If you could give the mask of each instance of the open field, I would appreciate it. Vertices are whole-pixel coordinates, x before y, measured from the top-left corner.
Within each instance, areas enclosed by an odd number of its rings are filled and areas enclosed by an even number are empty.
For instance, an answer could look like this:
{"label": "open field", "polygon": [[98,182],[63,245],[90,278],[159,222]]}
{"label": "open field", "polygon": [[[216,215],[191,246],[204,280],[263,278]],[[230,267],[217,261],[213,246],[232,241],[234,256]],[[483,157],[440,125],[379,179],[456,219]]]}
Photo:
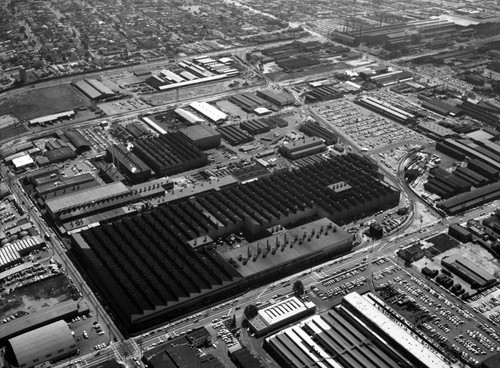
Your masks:
{"label": "open field", "polygon": [[10,114],[21,120],[28,120],[39,117],[73,109],[77,107],[86,106],[91,106],[90,101],[77,91],[75,88],[68,84],[44,88],[31,90],[23,93],[9,96],[0,102],[0,115]]}

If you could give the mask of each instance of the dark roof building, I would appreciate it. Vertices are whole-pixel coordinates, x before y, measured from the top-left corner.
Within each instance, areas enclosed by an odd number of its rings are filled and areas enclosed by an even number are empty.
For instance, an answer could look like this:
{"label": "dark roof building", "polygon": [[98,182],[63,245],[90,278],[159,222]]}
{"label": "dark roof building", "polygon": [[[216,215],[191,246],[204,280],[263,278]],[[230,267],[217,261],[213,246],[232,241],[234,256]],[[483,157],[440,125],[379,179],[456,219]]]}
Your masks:
{"label": "dark roof building", "polygon": [[312,136],[317,137],[323,139],[326,145],[331,145],[336,144],[338,140],[337,135],[330,130],[323,127],[316,121],[308,121],[300,126],[299,130],[311,137]]}
{"label": "dark roof building", "polygon": [[193,145],[202,150],[206,150],[219,147],[221,140],[221,134],[216,130],[210,127],[205,124],[196,124],[183,128],[180,130],[182,134],[189,138]]}
{"label": "dark roof building", "polygon": [[122,144],[118,145],[114,144],[106,147],[106,157],[108,161],[113,163],[130,181],[134,183],[143,182],[149,179],[152,175],[151,168],[132,152],[128,150],[126,146]]}
{"label": "dark roof building", "polygon": [[[399,192],[379,179],[376,165],[360,156],[348,154],[290,171],[278,172],[266,178],[196,193],[190,189],[169,194],[174,200],[136,215],[90,228],[72,236],[75,249],[84,268],[105,297],[126,330],[133,331],[201,307],[208,297],[213,301],[227,296],[248,283],[263,282],[314,263],[325,257],[349,251],[353,238],[331,222],[345,223],[361,213],[367,214],[398,204]],[[193,249],[188,242],[205,236],[213,239],[234,231],[242,231],[256,238],[268,235],[267,229],[277,224],[285,224],[290,227],[290,232],[303,234],[304,230],[292,228],[296,223],[317,215],[323,218],[327,213],[329,220],[321,223],[324,235],[301,245],[289,246],[295,237],[290,235],[286,242],[282,238],[279,253],[275,244],[271,250],[255,243],[247,248],[245,266],[238,260],[240,249],[222,252],[207,246]],[[349,183],[350,189],[340,192],[330,189],[331,185],[342,181]],[[274,256],[264,257],[267,252],[275,252]],[[321,228],[320,224],[315,224],[316,229]],[[256,261],[247,261],[250,256]],[[204,183],[203,190],[210,184]]]}
{"label": "dark roof building", "polygon": [[475,289],[477,288],[484,287],[493,283],[496,281],[495,277],[485,271],[480,267],[465,258],[458,255],[453,255],[445,257],[441,260],[441,264],[446,268],[466,281],[471,284],[471,287]]}
{"label": "dark roof building", "polygon": [[187,136],[180,132],[175,132],[161,135],[157,137],[152,137],[142,138],[135,141],[132,151],[138,157],[159,176],[170,175],[201,167],[208,163],[207,155],[197,148]]}
{"label": "dark roof building", "polygon": [[42,184],[35,187],[36,194],[45,200],[49,198],[53,198],[67,194],[72,192],[81,190],[101,185],[89,172],[84,174],[72,177],[62,178],[57,178],[56,181],[50,181],[45,184]]}
{"label": "dark roof building", "polygon": [[21,368],[29,368],[48,361],[54,362],[77,353],[77,347],[67,323],[63,320],[44,326],[34,330],[13,338],[9,340],[9,350],[12,354],[12,362],[14,366]]}
{"label": "dark roof building", "polygon": [[258,357],[251,352],[245,347],[240,347],[242,348],[232,351],[231,349],[228,353],[230,357],[232,362],[236,365],[237,368],[266,368],[266,366],[259,357]]}
{"label": "dark roof building", "polygon": [[83,136],[83,134],[76,130],[67,130],[64,134],[71,143],[76,149],[78,153],[88,150],[90,150],[92,147],[91,143]]}
{"label": "dark roof building", "polygon": [[77,156],[75,152],[69,147],[65,146],[60,148],[47,151],[44,154],[50,162],[51,163],[56,163],[76,158]]}
{"label": "dark roof building", "polygon": [[440,202],[438,206],[450,215],[456,214],[494,200],[500,198],[500,182],[490,184],[469,192],[460,194]]}
{"label": "dark roof building", "polygon": [[253,141],[254,137],[249,134],[238,126],[236,125],[226,125],[228,126],[221,127],[216,129],[221,135],[223,139],[227,141],[229,144],[234,146]]}
{"label": "dark roof building", "polygon": [[152,368],[178,368],[182,367],[189,368],[225,368],[224,364],[216,357],[211,354],[206,354],[202,355],[197,353],[196,349],[193,350],[190,343],[187,338],[184,336],[171,340],[170,346],[164,347],[158,347],[150,351],[146,352],[143,359],[147,362],[148,366]]}
{"label": "dark roof building", "polygon": [[314,137],[308,137],[303,139],[283,144],[279,149],[280,153],[284,156],[292,160],[294,160],[309,156],[326,150],[326,146],[321,139]]}

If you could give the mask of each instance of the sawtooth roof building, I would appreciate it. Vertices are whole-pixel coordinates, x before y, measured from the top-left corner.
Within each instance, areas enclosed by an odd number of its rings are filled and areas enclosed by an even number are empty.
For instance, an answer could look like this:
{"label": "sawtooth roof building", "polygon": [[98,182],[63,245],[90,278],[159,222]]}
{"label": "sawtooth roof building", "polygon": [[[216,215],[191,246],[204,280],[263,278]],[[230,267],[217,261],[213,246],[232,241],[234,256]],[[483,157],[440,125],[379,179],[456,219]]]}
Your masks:
{"label": "sawtooth roof building", "polygon": [[[382,181],[376,165],[364,158],[352,153],[290,171],[279,172],[268,177],[243,184],[234,183],[223,187],[216,187],[199,193],[189,190],[172,194],[172,201],[166,199],[162,204],[136,215],[101,224],[72,235],[74,247],[83,267],[113,309],[125,332],[139,331],[147,327],[199,308],[209,300],[213,302],[232,295],[250,284],[262,283],[320,262],[327,257],[347,252],[352,248],[352,237],[337,226],[363,214],[368,214],[397,205],[399,201],[399,192]],[[267,246],[256,244],[235,253],[219,252],[212,247],[210,239],[236,232],[242,232],[259,240],[269,235],[268,229],[279,224],[291,229],[287,238],[269,239]],[[322,228],[322,234],[299,241],[304,231],[294,225],[310,220],[312,216],[324,221],[316,229]],[[349,183],[349,189],[340,191],[331,186],[339,181]]]}

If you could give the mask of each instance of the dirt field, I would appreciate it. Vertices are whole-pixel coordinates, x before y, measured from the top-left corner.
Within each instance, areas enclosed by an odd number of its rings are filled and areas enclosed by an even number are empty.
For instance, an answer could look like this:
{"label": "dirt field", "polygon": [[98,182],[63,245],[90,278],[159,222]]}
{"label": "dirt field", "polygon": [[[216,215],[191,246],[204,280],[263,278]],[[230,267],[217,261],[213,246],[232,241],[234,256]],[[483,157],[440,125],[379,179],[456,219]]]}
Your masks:
{"label": "dirt field", "polygon": [[90,106],[90,101],[86,98],[72,86],[68,84],[27,91],[19,94],[11,95],[0,102],[0,116],[10,114],[21,120],[28,120],[39,117],[76,108],[82,106]]}
{"label": "dirt field", "polygon": [[0,299],[0,320],[5,318],[19,311],[23,311],[31,313],[35,312],[43,308],[52,306],[56,304],[70,299],[72,287],[69,283],[67,278],[63,275],[59,275],[33,284],[18,290],[8,295],[4,298]]}

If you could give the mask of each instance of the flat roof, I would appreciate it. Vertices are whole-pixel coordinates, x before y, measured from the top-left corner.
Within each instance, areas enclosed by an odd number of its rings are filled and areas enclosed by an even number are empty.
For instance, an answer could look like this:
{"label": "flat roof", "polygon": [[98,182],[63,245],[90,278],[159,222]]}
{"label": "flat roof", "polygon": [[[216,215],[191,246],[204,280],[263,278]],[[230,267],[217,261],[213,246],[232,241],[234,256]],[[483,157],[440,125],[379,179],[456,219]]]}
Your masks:
{"label": "flat roof", "polygon": [[[293,228],[248,244],[248,246],[233,249],[220,254],[227,260],[238,260],[241,254],[246,259],[249,248],[252,256],[245,265],[239,261],[238,272],[245,277],[271,269],[300,258],[311,255],[318,252],[323,252],[326,248],[333,247],[352,241],[352,236],[334,224],[337,229],[336,233],[330,230],[327,236],[323,235],[317,238],[316,235],[310,238],[310,241],[304,240],[302,244],[295,244],[292,249],[290,245],[296,236],[301,240],[304,233],[310,234],[313,228],[318,233],[322,225],[325,230],[332,222],[326,218],[322,218],[313,222]],[[289,243],[283,250],[277,249],[274,255],[272,250],[282,246],[285,242],[285,236]],[[257,248],[260,248],[261,253],[254,262],[252,257],[258,253]],[[267,250],[268,245],[271,250],[264,259],[263,254]]]}
{"label": "flat roof", "polygon": [[375,325],[388,336],[391,336],[396,343],[397,343],[417,360],[421,362],[425,367],[432,368],[449,368],[449,365],[447,364],[433,352],[428,349],[419,341],[412,336],[404,329],[390,319],[382,312],[364,297],[356,292],[353,292],[344,296],[342,303],[346,302],[352,307],[361,315]]}
{"label": "flat roof", "polygon": [[20,168],[25,166],[33,164],[34,162],[30,155],[27,154],[13,159],[12,162],[12,163],[16,168]]}
{"label": "flat roof", "polygon": [[104,198],[126,193],[130,191],[128,187],[121,182],[116,182],[114,183],[106,184],[84,190],[71,194],[47,200],[46,205],[53,214],[70,207],[81,205],[100,200]]}
{"label": "flat roof", "polygon": [[306,311],[308,308],[304,303],[294,296],[289,298],[288,298],[263,309],[260,309],[258,313],[263,320],[269,325],[275,324],[287,319],[299,313]]}
{"label": "flat roof", "polygon": [[214,129],[204,124],[196,124],[198,125],[194,125],[183,128],[180,131],[185,135],[194,141],[201,139],[215,136],[220,137],[220,133]]}

